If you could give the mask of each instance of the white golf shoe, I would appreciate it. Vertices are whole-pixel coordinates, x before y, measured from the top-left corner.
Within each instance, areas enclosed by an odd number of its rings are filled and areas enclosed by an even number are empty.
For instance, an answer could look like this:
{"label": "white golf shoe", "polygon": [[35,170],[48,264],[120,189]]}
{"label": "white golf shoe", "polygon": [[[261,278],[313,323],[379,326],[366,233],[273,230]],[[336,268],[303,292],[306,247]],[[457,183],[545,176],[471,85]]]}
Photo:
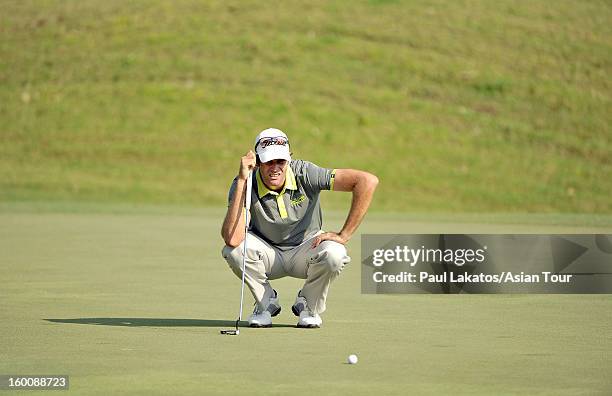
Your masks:
{"label": "white golf shoe", "polygon": [[320,315],[312,313],[309,309],[305,309],[300,313],[298,322],[297,327],[302,328],[317,328],[321,327],[322,321]]}
{"label": "white golf shoe", "polygon": [[296,327],[303,328],[317,328],[321,327],[322,321],[321,317],[317,314],[312,313],[308,307],[306,299],[302,296],[300,291],[297,296],[295,302],[292,307],[292,311],[295,315],[299,317],[299,320]]}
{"label": "white golf shoe", "polygon": [[253,312],[248,318],[249,327],[272,327],[272,322],[271,318],[278,315],[280,313],[281,309],[277,292],[273,290],[274,294],[269,299],[268,305],[266,309],[261,312],[256,302],[255,306],[255,310]]}
{"label": "white golf shoe", "polygon": [[269,311],[257,312],[257,308],[248,318],[249,327],[258,327],[256,328],[265,327],[271,327],[272,323],[271,316]]}

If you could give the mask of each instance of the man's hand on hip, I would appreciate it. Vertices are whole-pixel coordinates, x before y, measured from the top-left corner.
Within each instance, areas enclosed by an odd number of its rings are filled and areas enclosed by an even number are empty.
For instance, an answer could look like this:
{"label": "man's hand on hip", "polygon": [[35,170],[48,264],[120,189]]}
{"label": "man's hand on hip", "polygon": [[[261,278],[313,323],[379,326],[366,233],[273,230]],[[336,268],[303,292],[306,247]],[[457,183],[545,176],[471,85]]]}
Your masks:
{"label": "man's hand on hip", "polygon": [[348,242],[348,238],[341,236],[341,234],[333,232],[326,232],[315,237],[313,240],[311,247],[313,248],[317,247],[320,243],[326,240],[337,242],[344,245]]}

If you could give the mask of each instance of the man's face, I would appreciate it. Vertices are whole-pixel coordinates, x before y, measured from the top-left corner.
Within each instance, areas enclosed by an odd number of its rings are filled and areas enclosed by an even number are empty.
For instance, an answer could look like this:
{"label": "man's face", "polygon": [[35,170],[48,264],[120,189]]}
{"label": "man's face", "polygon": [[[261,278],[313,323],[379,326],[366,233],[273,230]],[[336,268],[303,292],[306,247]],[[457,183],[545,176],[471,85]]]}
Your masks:
{"label": "man's face", "polygon": [[272,160],[265,163],[260,163],[260,173],[263,181],[266,186],[270,189],[276,191],[280,191],[283,187],[285,182],[287,166],[287,161],[282,159],[275,159],[277,160]]}

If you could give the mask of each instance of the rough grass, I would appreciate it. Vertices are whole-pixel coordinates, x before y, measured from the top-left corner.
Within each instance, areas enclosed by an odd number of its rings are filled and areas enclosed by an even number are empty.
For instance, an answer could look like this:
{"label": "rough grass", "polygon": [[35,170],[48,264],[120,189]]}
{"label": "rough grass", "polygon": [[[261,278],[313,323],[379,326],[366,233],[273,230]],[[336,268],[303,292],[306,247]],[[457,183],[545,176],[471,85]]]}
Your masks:
{"label": "rough grass", "polygon": [[[612,8],[607,1],[529,1],[428,1],[284,2],[270,6],[260,2],[132,1],[2,1],[0,10],[0,201],[68,200],[222,205],[239,156],[249,148],[255,134],[264,127],[277,126],[289,132],[296,157],[307,158],[327,167],[356,167],[374,171],[382,181],[373,208],[380,211],[535,212],[612,213],[612,116],[610,110],[612,58]],[[346,197],[330,197],[331,208],[346,203]]]}

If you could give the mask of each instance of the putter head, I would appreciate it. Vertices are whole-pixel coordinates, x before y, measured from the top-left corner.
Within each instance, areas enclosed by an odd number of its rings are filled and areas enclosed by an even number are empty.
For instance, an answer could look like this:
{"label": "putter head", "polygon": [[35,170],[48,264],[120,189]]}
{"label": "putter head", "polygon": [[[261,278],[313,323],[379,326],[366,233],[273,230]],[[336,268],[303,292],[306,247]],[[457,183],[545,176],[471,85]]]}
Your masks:
{"label": "putter head", "polygon": [[234,329],[230,330],[221,330],[220,333],[224,335],[239,335],[239,333],[240,333],[238,329]]}

